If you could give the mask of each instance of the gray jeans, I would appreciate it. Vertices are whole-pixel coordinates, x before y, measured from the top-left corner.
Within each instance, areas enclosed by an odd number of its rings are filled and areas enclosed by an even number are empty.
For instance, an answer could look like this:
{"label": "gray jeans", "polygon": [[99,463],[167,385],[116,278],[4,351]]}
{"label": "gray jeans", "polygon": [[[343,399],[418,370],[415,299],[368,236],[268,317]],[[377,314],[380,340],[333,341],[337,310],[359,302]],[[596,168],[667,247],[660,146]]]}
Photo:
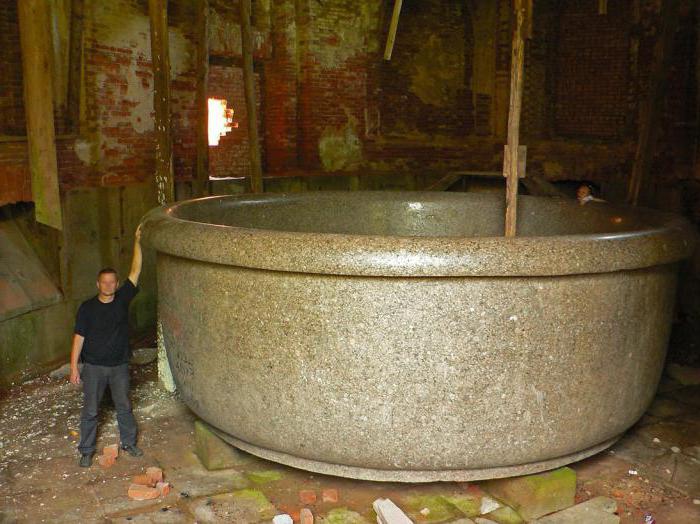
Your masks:
{"label": "gray jeans", "polygon": [[78,448],[81,454],[91,454],[95,452],[97,431],[98,410],[106,388],[110,387],[111,396],[115,406],[120,435],[121,445],[134,445],[136,441],[137,428],[129,398],[129,373],[128,364],[110,367],[84,363],[81,374],[84,399],[80,427],[80,442]]}

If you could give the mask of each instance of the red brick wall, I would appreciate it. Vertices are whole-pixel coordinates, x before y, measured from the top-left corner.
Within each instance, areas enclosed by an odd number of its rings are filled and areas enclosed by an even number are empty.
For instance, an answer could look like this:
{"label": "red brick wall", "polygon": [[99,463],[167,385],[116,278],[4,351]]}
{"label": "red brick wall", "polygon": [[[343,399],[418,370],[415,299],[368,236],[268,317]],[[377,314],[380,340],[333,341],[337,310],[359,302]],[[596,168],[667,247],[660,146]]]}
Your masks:
{"label": "red brick wall", "polygon": [[556,69],[557,80],[554,94],[556,98],[555,117],[556,133],[565,136],[601,138],[621,138],[625,131],[626,117],[628,113],[627,96],[629,77],[629,42],[630,16],[628,2],[622,0],[608,1],[608,13],[600,16],[597,11],[597,2],[564,2],[560,14]]}
{"label": "red brick wall", "polygon": [[[408,132],[462,136],[472,133],[474,129],[474,119],[470,83],[472,68],[471,53],[459,53],[463,46],[472,46],[471,21],[466,7],[437,0],[419,1],[404,2],[391,60],[381,62],[380,76],[382,133],[387,134],[404,134]],[[424,71],[425,76],[435,76],[437,88],[431,98],[439,103],[431,103],[418,97],[413,86],[423,80],[420,71]],[[430,62],[438,64],[443,76],[460,77],[462,86],[457,92],[446,95],[439,93],[439,71],[430,68]],[[431,43],[444,52],[432,56],[420,51]],[[389,17],[387,12],[382,43],[386,40]],[[371,57],[375,60],[382,60],[380,55]]]}
{"label": "red brick wall", "polygon": [[21,54],[17,13],[17,0],[10,1],[4,0],[0,4],[0,64],[2,64],[2,74],[0,74],[0,135],[24,135],[26,131],[25,126],[23,103],[21,59]]}
{"label": "red brick wall", "polygon": [[264,140],[266,150],[267,170],[273,173],[296,167],[298,163],[297,150],[298,142],[297,119],[296,43],[292,37],[291,42],[289,36],[296,33],[294,2],[286,1],[277,1],[272,4],[272,21],[271,44],[274,51],[264,66],[264,76],[265,80],[262,92],[265,101],[264,114],[265,129]]}
{"label": "red brick wall", "polygon": [[[218,146],[209,146],[209,171],[211,177],[233,177],[248,176],[250,172],[249,147],[247,113],[245,100],[242,69],[240,67],[211,65],[209,69],[209,97],[227,99],[227,108],[234,108],[233,121],[238,123],[238,128],[234,128],[227,134],[221,138]],[[261,112],[260,81],[259,75],[256,74],[256,98],[259,120],[259,135],[264,136],[264,130],[261,126],[262,122],[260,116]]]}
{"label": "red brick wall", "polygon": [[[319,141],[324,131],[338,130],[349,124],[353,125],[358,136],[362,136],[364,129],[364,111],[367,104],[368,65],[367,40],[373,36],[369,31],[365,33],[359,25],[366,22],[360,12],[359,5],[335,0],[323,3],[305,0],[300,2],[296,20],[299,51],[298,106],[297,117],[299,166],[306,168],[316,168],[320,166]],[[365,37],[366,41],[349,44],[339,34],[339,28],[353,28],[354,32]]]}

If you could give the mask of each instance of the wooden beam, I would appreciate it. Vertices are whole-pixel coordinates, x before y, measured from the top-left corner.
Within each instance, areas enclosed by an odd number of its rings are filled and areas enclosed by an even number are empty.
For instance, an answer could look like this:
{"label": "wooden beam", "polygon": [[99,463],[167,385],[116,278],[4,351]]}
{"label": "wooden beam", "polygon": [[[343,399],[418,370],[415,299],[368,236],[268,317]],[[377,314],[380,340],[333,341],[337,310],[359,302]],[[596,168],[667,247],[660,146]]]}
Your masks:
{"label": "wooden beam", "polygon": [[196,147],[196,167],[194,189],[195,196],[204,196],[209,194],[208,117],[208,82],[209,60],[208,22],[209,14],[209,0],[198,0],[197,5],[196,33],[197,49],[196,78],[197,83],[196,104],[198,109]]}
{"label": "wooden beam", "polygon": [[259,144],[257,111],[253,62],[253,38],[250,18],[251,14],[251,0],[240,0],[240,10],[244,84],[248,126],[249,150],[251,169],[251,191],[254,193],[263,192],[263,187],[260,144]]}
{"label": "wooden beam", "polygon": [[20,40],[22,56],[24,99],[32,193],[32,197],[35,204],[35,216],[37,221],[57,229],[62,230],[62,219],[55,140],[53,93],[51,63],[51,39],[49,13],[44,0],[20,0],[18,4],[18,14],[20,30]]}
{"label": "wooden beam", "polygon": [[398,23],[402,6],[402,0],[395,0],[393,11],[388,34],[385,49],[384,56],[384,60],[391,60],[395,39],[397,32]]}
{"label": "wooden beam", "polygon": [[660,110],[665,98],[665,87],[669,69],[674,35],[678,23],[680,4],[680,0],[663,0],[661,10],[661,25],[658,37],[654,45],[647,93],[640,103],[639,113],[638,134],[634,161],[628,187],[627,202],[633,205],[638,205],[643,182],[648,178],[655,151],[656,140],[660,117]]}
{"label": "wooden beam", "polygon": [[167,18],[167,0],[149,0],[149,12],[150,18],[152,63],[154,83],[154,101],[156,146],[155,159],[156,163],[155,178],[158,202],[162,205],[175,200],[172,161],[171,118],[170,111],[170,69],[168,27]]}
{"label": "wooden beam", "polygon": [[83,34],[84,4],[84,0],[71,0],[70,25],[69,54],[68,89],[67,98],[67,116],[70,130],[75,133],[79,133],[80,114],[80,101],[82,70]]}
{"label": "wooden beam", "polygon": [[507,143],[504,156],[503,175],[506,179],[506,196],[505,237],[512,237],[516,235],[517,199],[519,172],[519,164],[524,175],[524,170],[519,157],[519,131],[523,85],[524,51],[525,44],[523,34],[523,27],[525,15],[525,8],[523,4],[526,0],[515,0],[515,7],[516,23],[512,43],[510,94],[509,114],[508,118]]}

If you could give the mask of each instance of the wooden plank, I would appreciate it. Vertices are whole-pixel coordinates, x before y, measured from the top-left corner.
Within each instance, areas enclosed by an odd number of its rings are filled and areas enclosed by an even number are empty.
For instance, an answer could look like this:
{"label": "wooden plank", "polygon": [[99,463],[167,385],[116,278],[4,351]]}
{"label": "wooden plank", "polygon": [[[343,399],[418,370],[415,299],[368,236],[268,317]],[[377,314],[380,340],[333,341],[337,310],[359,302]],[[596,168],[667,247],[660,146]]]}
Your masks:
{"label": "wooden plank", "polygon": [[196,33],[197,49],[196,78],[197,84],[196,103],[198,112],[197,123],[196,152],[196,167],[194,185],[194,193],[197,197],[209,195],[209,184],[208,103],[209,42],[208,37],[209,0],[198,0],[197,5]]}
{"label": "wooden plank", "polygon": [[82,70],[83,38],[84,0],[71,0],[71,15],[70,29],[69,52],[68,90],[67,97],[67,116],[69,128],[73,132],[78,133],[80,120],[80,101]]}
{"label": "wooden plank", "polygon": [[510,98],[508,124],[508,137],[504,157],[503,175],[506,179],[506,198],[505,237],[513,237],[516,233],[517,204],[519,153],[519,131],[523,86],[524,48],[523,27],[525,12],[523,2],[528,0],[515,0],[516,23],[512,43]]}
{"label": "wooden plank", "polygon": [[661,12],[661,28],[653,49],[651,68],[647,94],[640,103],[639,113],[638,136],[634,161],[628,187],[627,202],[633,205],[638,205],[642,184],[648,177],[654,154],[660,117],[660,111],[665,95],[665,87],[669,69],[675,30],[678,24],[680,4],[680,0],[663,0]]}
{"label": "wooden plank", "polygon": [[436,181],[426,186],[424,190],[429,191],[446,191],[450,187],[461,179],[466,173],[449,173],[442,177]]}
{"label": "wooden plank", "polygon": [[253,38],[250,18],[251,14],[251,0],[240,0],[241,36],[242,40],[243,70],[245,96],[247,112],[250,162],[251,166],[251,191],[254,193],[263,192],[263,186],[260,144],[259,144],[257,111],[253,63]]}
{"label": "wooden plank", "polygon": [[170,103],[170,70],[168,28],[167,19],[167,0],[149,0],[149,12],[151,35],[151,43],[152,63],[154,82],[154,100],[156,147],[155,157],[156,163],[155,180],[159,205],[174,201],[174,184],[172,162],[172,149]]}
{"label": "wooden plank", "polygon": [[384,55],[384,60],[391,60],[398,25],[398,21],[400,16],[400,12],[402,7],[402,0],[395,0],[391,21],[386,43]]}
{"label": "wooden plank", "polygon": [[22,56],[24,99],[32,193],[32,197],[35,204],[35,216],[37,221],[57,229],[62,230],[62,219],[55,140],[53,92],[51,69],[51,39],[49,12],[43,0],[22,0],[17,3],[20,31],[20,40]]}

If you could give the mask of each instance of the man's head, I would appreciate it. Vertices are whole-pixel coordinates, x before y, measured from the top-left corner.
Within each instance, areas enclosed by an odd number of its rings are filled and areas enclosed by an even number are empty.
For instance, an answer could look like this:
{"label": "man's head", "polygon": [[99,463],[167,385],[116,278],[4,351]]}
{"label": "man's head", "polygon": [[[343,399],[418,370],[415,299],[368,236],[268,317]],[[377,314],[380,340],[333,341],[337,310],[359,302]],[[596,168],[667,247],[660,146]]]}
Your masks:
{"label": "man's head", "polygon": [[119,282],[117,272],[113,268],[107,267],[100,270],[97,276],[97,283],[96,283],[99,293],[104,296],[113,296],[117,289]]}

